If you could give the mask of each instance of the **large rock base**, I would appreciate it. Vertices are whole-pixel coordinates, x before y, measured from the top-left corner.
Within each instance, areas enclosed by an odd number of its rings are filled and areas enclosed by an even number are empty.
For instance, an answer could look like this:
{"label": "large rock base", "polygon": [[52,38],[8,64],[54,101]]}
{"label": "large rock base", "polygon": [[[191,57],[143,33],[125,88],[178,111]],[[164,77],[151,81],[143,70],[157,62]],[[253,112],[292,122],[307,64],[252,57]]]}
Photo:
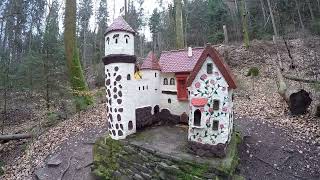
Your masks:
{"label": "large rock base", "polygon": [[222,158],[203,158],[187,153],[187,143],[180,153],[175,149],[173,153],[163,152],[154,148],[141,145],[134,138],[120,141],[113,140],[108,137],[102,138],[97,141],[94,147],[94,174],[102,179],[163,179],[167,180],[176,179],[230,179],[234,177],[236,167],[239,160],[237,152],[237,145],[240,141],[240,137],[235,133],[229,145],[226,153],[226,157]]}

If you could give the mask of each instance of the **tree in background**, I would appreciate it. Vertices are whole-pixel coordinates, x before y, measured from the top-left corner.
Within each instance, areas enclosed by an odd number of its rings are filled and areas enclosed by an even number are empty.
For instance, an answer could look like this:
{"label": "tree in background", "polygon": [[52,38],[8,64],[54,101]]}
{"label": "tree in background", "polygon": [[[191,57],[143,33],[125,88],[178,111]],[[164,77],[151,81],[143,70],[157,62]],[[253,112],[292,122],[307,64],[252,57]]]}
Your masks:
{"label": "tree in background", "polygon": [[241,8],[242,22],[243,38],[244,44],[246,48],[249,48],[250,38],[249,40],[248,24],[248,13],[247,9],[246,0],[242,0],[241,3]]}
{"label": "tree in background", "polygon": [[88,105],[92,104],[92,97],[88,93],[88,88],[79,58],[79,52],[77,48],[76,37],[76,11],[77,7],[76,0],[66,0],[65,9],[65,23],[64,21],[65,28],[64,35],[65,51],[69,73],[70,81],[73,92],[75,99],[77,109],[85,109]]}
{"label": "tree in background", "polygon": [[156,52],[156,50],[158,50],[158,53],[159,51],[159,49],[156,47],[160,48],[159,47],[160,42],[158,40],[160,39],[158,38],[160,35],[159,31],[160,29],[160,13],[159,13],[157,8],[156,7],[153,11],[153,12],[149,20],[149,25],[151,33],[152,33],[153,51]]}
{"label": "tree in background", "polygon": [[223,42],[224,38],[223,31],[223,25],[227,24],[229,20],[228,15],[229,17],[228,12],[226,4],[221,0],[209,0],[208,3],[208,15],[209,21],[208,19],[209,27],[209,41],[215,43],[219,43]]}
{"label": "tree in background", "polygon": [[176,35],[176,48],[179,49],[183,49],[185,46],[184,40],[185,42],[184,35],[183,21],[182,14],[182,4],[181,0],[174,0],[175,15],[175,19],[176,27],[175,25],[176,29],[175,27]]}

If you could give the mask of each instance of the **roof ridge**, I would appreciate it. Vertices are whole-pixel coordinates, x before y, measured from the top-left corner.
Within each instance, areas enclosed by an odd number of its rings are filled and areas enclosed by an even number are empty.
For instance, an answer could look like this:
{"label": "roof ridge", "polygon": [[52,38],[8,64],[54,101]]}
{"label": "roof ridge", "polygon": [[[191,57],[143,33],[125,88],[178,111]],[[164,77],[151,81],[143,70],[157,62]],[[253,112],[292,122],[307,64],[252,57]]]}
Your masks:
{"label": "roof ridge", "polygon": [[[189,50],[186,48],[182,49],[177,49],[165,51],[160,52],[162,53],[174,52],[187,51]],[[203,47],[193,47],[195,48],[191,48],[194,49],[206,49]]]}

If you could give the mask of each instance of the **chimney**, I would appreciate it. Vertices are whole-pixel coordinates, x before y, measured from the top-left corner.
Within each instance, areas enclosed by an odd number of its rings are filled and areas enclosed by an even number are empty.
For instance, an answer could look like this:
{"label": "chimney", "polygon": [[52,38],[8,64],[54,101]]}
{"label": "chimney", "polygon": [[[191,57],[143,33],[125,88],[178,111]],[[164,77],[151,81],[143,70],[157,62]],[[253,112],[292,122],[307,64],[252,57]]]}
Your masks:
{"label": "chimney", "polygon": [[188,57],[192,57],[193,55],[192,48],[190,47],[188,47]]}

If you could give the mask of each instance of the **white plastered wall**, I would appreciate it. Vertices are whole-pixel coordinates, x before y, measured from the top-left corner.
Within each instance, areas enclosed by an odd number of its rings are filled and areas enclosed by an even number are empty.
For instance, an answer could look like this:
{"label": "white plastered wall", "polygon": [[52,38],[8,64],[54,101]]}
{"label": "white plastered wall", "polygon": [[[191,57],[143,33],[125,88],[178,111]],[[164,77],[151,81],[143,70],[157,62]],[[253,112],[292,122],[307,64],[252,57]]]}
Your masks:
{"label": "white plastered wall", "polygon": [[[220,143],[225,144],[227,143],[232,132],[231,130],[233,126],[233,121],[228,117],[232,111],[232,104],[230,104],[230,98],[232,95],[232,91],[228,92],[228,85],[226,81],[210,57],[209,56],[203,64],[200,70],[189,89],[191,92],[189,99],[196,98],[205,98],[212,99],[220,101],[219,110],[212,110],[212,108],[207,105],[203,107],[194,107],[190,102],[190,106],[191,110],[189,114],[189,128],[188,139],[199,143],[206,144],[216,145]],[[201,110],[201,126],[199,127],[194,126],[194,113],[197,109]],[[213,74],[207,74],[207,64],[212,62],[213,66]],[[219,121],[218,130],[213,130],[212,127],[214,119],[215,120]],[[213,115],[210,114],[210,111],[213,112]],[[208,93],[211,92],[216,92],[217,93]],[[214,89],[214,91],[211,90]]]}
{"label": "white plastered wall", "polygon": [[[134,55],[134,36],[132,33],[126,32],[122,32],[114,31],[116,32],[111,32],[106,35],[105,38],[105,56],[107,56],[111,54],[119,54]],[[118,35],[116,34],[120,35],[118,37],[114,38],[113,39],[114,35]],[[126,44],[126,39],[129,42],[127,43]],[[116,44],[116,38],[118,42]],[[109,37],[109,41],[108,43],[108,39]],[[129,37],[125,36],[128,35]]]}
{"label": "white plastered wall", "polygon": [[[177,92],[177,84],[176,80],[175,75],[174,73],[162,73],[161,76],[161,80],[160,85],[161,89],[160,104],[160,108],[163,109],[168,109],[171,113],[172,114],[176,115],[180,115],[184,113],[185,111],[185,113],[189,114],[189,102],[187,101],[180,101],[177,99],[177,95],[174,95],[162,93],[162,91]],[[174,77],[175,83],[174,85],[170,85],[170,79]],[[164,85],[164,81],[165,77],[168,81],[168,85]],[[171,101],[171,103],[168,102],[169,98]]]}

